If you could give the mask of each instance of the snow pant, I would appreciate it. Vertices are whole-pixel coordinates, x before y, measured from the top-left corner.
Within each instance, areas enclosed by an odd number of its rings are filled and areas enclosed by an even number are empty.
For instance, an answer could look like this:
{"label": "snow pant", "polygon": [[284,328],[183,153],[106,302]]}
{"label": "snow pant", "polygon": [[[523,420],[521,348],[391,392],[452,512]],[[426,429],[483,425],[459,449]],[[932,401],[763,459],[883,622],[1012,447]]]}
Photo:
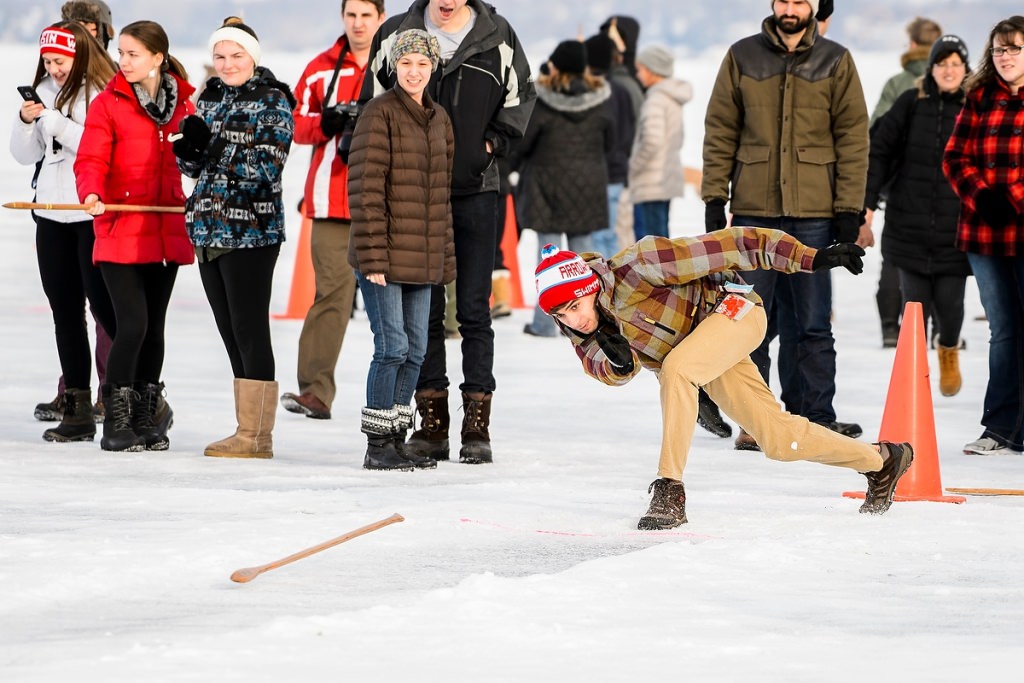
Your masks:
{"label": "snow pant", "polygon": [[234,249],[211,260],[199,262],[200,276],[219,332],[230,360],[233,376],[237,379],[247,379],[267,382],[275,380],[275,362],[271,340],[269,311],[274,270],[279,256],[280,244],[264,247]]}
{"label": "snow pant", "polygon": [[[904,307],[907,301],[921,302],[924,315],[924,330],[934,329],[938,334],[938,344],[948,348],[959,347],[960,335],[964,318],[964,304],[966,281],[967,277],[962,275],[934,275],[919,273],[900,268],[899,273],[900,286]],[[931,329],[928,321],[934,318]]]}
{"label": "snow pant", "polygon": [[116,332],[108,359],[107,384],[128,385],[136,382],[159,383],[165,354],[164,330],[168,305],[178,270],[178,264],[168,263],[125,264],[102,262],[99,266],[111,297],[116,319]]}
{"label": "snow pant", "polygon": [[348,249],[351,224],[347,220],[313,219],[311,234],[311,252],[315,283],[314,301],[306,315],[299,339],[297,376],[300,393],[311,392],[330,409],[336,394],[335,370],[352,312],[356,286],[355,274],[348,262]]}
{"label": "snow pant", "polygon": [[[116,330],[114,311],[101,272],[92,263],[94,236],[92,220],[61,223],[36,216],[36,250],[41,281],[52,311],[56,344],[64,381],[59,387],[59,394],[66,388],[89,389],[91,381],[91,354],[85,318],[85,305],[87,298],[98,322],[97,329],[102,325],[111,331]],[[99,338],[97,344],[97,366],[100,361]]]}
{"label": "snow pant", "polygon": [[764,309],[758,305],[739,321],[714,313],[698,324],[666,357],[659,375],[663,429],[662,445],[658,473],[660,477],[681,481],[694,432],[698,408],[698,387],[703,387],[724,413],[733,419],[756,440],[767,458],[784,461],[806,460],[866,472],[878,471],[882,465],[882,457],[872,445],[846,437],[800,416],[783,411],[748,355],[761,344],[768,322]]}

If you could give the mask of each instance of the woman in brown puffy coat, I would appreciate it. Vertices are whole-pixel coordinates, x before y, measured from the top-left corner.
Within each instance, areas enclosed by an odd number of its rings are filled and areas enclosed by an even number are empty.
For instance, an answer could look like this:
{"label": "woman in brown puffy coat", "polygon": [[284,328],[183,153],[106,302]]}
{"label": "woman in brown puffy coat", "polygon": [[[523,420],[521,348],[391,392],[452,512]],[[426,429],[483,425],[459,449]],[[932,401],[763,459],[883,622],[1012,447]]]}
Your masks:
{"label": "woman in brown puffy coat", "polygon": [[450,283],[455,277],[454,246],[449,192],[454,151],[453,131],[449,117],[424,91],[441,58],[438,41],[423,30],[413,29],[400,33],[392,45],[390,60],[397,72],[397,86],[367,103],[354,130],[349,165],[349,193],[352,221],[348,260],[354,269],[374,338],[374,352],[367,378],[367,404],[362,410],[361,428],[369,440],[363,468],[394,470],[436,467],[435,460],[410,454],[404,446],[406,432],[413,424],[412,398],[426,351],[431,285]]}

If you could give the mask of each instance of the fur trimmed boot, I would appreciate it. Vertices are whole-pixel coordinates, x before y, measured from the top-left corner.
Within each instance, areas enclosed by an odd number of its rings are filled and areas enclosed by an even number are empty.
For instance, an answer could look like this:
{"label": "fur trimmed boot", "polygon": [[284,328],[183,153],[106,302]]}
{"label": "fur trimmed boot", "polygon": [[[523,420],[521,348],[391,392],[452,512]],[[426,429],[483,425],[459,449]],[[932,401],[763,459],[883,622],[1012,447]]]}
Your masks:
{"label": "fur trimmed boot", "polygon": [[237,428],[233,435],[208,445],[203,455],[213,457],[252,458],[268,459],[273,457],[273,442],[272,433],[275,425],[278,400],[278,383],[274,381],[264,381],[235,378],[234,387]]}
{"label": "fur trimmed boot", "polygon": [[93,441],[96,432],[96,428],[92,413],[92,406],[91,391],[87,389],[67,389],[64,394],[62,404],[63,412],[60,424],[44,431],[42,439],[51,442]]}
{"label": "fur trimmed boot", "polygon": [[462,393],[464,415],[461,433],[462,445],[460,451],[460,462],[467,464],[485,464],[493,462],[489,433],[489,423],[492,394],[488,393]]}
{"label": "fur trimmed boot", "polygon": [[361,411],[361,431],[367,435],[367,450],[365,454],[363,468],[373,470],[390,470],[411,471],[415,468],[412,462],[398,454],[395,444],[397,413],[394,409],[375,409],[364,406]]}
{"label": "fur trimmed boot", "polygon": [[414,467],[422,469],[432,469],[437,467],[437,461],[427,456],[416,455],[408,450],[405,442],[408,430],[413,427],[414,419],[414,411],[411,405],[397,404],[393,407],[396,413],[396,418],[393,436],[396,451],[400,457],[411,463]]}
{"label": "fur trimmed boot", "polygon": [[450,455],[449,437],[450,419],[447,390],[424,389],[415,393],[416,409],[420,417],[420,427],[412,433],[406,445],[406,452],[416,457],[428,457],[436,461],[449,459]]}
{"label": "fur trimmed boot", "polygon": [[145,439],[136,434],[132,426],[132,409],[138,400],[137,392],[129,385],[116,385],[107,383],[101,387],[101,395],[104,406],[105,416],[101,441],[101,449],[111,451],[137,452],[145,449]]}

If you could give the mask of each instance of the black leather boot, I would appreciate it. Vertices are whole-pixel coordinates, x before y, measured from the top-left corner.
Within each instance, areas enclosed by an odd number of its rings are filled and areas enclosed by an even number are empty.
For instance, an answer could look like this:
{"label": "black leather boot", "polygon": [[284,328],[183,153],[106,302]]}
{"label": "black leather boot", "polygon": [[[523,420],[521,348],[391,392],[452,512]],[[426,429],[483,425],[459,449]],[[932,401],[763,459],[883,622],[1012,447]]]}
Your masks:
{"label": "black leather boot", "polygon": [[158,404],[161,400],[164,387],[163,383],[140,382],[135,385],[135,393],[138,398],[132,409],[132,427],[136,434],[143,438],[146,450],[162,451],[169,449],[169,439],[166,433],[173,415],[168,405],[164,402],[165,409],[164,413],[158,421]]}
{"label": "black leather boot", "polygon": [[399,455],[395,447],[394,436],[396,412],[392,409],[383,410],[362,407],[361,431],[367,435],[368,444],[364,459],[363,469],[378,470],[392,470],[411,471],[415,469],[412,463]]}
{"label": "black leather boot", "polygon": [[485,464],[493,462],[489,433],[489,423],[492,393],[462,393],[464,415],[461,434],[462,444],[460,451],[460,462],[468,464]]}
{"label": "black leather boot", "polygon": [[145,449],[145,440],[136,434],[132,427],[132,407],[137,398],[137,394],[130,385],[120,385],[104,384],[102,388],[102,401],[104,405],[105,415],[101,445],[102,450],[138,452]]}

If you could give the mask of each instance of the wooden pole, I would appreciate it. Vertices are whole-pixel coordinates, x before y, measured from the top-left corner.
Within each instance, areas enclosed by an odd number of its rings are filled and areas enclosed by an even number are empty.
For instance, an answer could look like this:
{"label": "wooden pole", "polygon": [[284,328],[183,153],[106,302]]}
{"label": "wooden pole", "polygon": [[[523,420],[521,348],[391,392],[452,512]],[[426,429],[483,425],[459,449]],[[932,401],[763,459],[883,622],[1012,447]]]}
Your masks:
{"label": "wooden pole", "polygon": [[[3,208],[14,209],[60,211],[86,211],[92,205],[80,204],[58,204],[27,202],[9,202],[3,204]],[[106,212],[146,212],[169,213],[185,213],[184,207],[166,206],[154,206],[123,204],[104,204]]]}
{"label": "wooden pole", "polygon": [[1024,489],[979,488],[956,488],[948,487],[945,489],[949,492],[970,495],[1008,496],[1024,496]]}
{"label": "wooden pole", "polygon": [[404,517],[396,513],[390,517],[352,531],[338,537],[299,552],[279,560],[260,566],[236,570],[230,577],[232,581],[243,583],[248,582],[265,572],[299,560],[362,535],[391,524],[404,521]]}

